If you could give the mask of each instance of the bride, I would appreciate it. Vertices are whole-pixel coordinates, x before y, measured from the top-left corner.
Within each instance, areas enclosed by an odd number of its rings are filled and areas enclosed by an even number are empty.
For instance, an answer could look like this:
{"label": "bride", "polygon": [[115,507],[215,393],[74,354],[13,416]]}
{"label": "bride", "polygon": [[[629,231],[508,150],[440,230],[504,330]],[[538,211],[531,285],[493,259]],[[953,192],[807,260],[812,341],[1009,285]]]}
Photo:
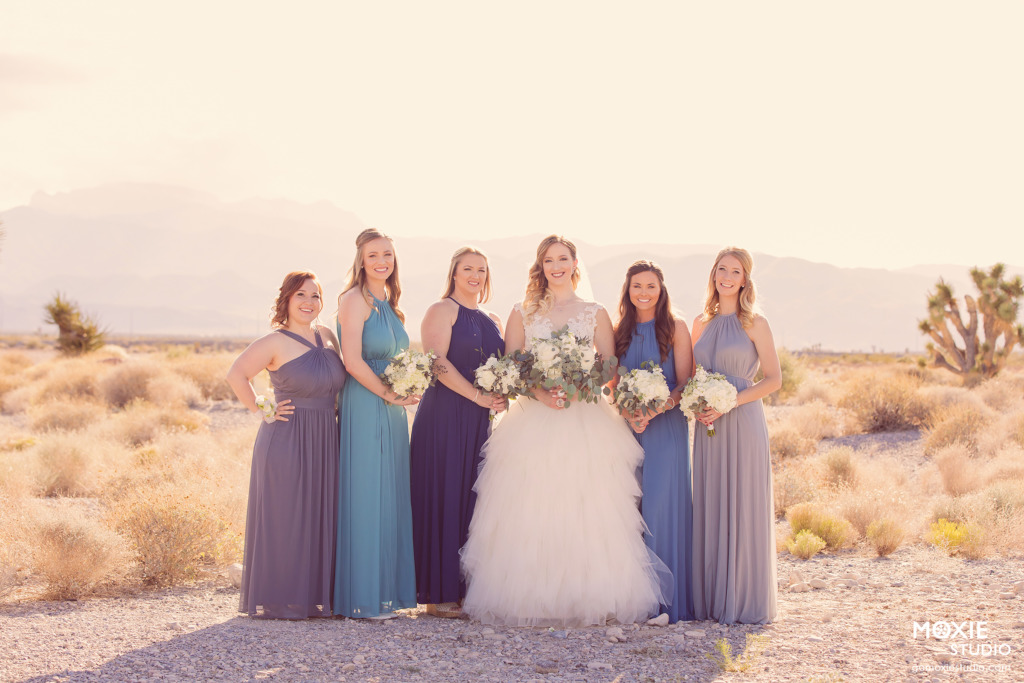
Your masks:
{"label": "bride", "polygon": [[[642,620],[658,612],[659,605],[670,601],[660,586],[669,587],[667,571],[642,540],[643,524],[637,505],[641,492],[635,475],[644,454],[624,422],[607,402],[566,404],[565,392],[535,390],[532,398],[518,399],[482,448],[483,461],[475,487],[478,497],[461,560],[468,584],[463,611],[486,624],[578,626]],[[580,278],[575,246],[566,238],[552,234],[539,244],[523,303],[515,305],[506,325],[506,350],[530,349],[534,339],[545,338],[566,325],[576,336],[589,338],[603,357],[614,355],[614,341],[610,317],[601,305],[581,299],[575,291]]]}

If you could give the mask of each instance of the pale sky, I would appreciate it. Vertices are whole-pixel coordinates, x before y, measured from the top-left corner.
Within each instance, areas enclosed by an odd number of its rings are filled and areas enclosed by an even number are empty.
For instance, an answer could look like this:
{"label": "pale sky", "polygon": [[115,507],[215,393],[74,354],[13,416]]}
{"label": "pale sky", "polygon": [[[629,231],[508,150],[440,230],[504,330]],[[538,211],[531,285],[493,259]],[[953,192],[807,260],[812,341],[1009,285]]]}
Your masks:
{"label": "pale sky", "polygon": [[331,202],[394,235],[509,236],[556,231],[593,243],[737,244],[755,251],[851,266],[903,267],[921,263],[1024,263],[1024,3],[943,1],[775,2],[410,2],[96,1],[0,0],[0,211],[26,203],[35,191],[58,192],[122,181],[155,182],[207,190],[226,200],[260,197]]}

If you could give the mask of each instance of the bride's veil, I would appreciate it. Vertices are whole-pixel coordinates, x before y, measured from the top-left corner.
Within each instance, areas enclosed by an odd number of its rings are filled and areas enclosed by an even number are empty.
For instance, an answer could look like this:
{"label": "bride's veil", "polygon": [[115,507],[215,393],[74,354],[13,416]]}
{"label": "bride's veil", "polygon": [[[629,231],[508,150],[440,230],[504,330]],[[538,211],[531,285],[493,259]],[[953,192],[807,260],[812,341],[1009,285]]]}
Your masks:
{"label": "bride's veil", "polygon": [[582,259],[577,259],[577,271],[580,276],[575,291],[578,296],[586,301],[595,301],[593,289],[587,270]]}

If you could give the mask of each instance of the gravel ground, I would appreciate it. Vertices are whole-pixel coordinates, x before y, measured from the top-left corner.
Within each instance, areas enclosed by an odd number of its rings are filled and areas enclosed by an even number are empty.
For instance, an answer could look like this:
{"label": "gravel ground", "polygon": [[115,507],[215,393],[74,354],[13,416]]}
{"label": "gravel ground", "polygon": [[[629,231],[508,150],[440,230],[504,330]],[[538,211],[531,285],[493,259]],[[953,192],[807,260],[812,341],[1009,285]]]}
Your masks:
{"label": "gravel ground", "polygon": [[[1024,573],[1018,560],[961,561],[924,547],[911,547],[883,559],[852,551],[802,562],[785,555],[779,557],[779,619],[769,626],[723,626],[708,622],[686,622],[666,627],[635,625],[556,630],[536,628],[489,628],[466,620],[443,620],[412,609],[389,621],[323,619],[295,622],[250,619],[236,613],[238,594],[225,578],[196,586],[144,593],[134,597],[93,599],[76,602],[29,602],[0,606],[0,681],[276,680],[291,681],[709,681],[724,675],[706,656],[720,637],[741,650],[747,634],[765,633],[768,647],[743,679],[754,681],[903,681],[907,680],[1024,681]],[[914,622],[952,622],[969,632],[969,622],[984,623],[984,639],[940,638],[914,634]],[[803,593],[788,589],[792,572],[799,571],[805,580],[820,579],[826,587]]]}

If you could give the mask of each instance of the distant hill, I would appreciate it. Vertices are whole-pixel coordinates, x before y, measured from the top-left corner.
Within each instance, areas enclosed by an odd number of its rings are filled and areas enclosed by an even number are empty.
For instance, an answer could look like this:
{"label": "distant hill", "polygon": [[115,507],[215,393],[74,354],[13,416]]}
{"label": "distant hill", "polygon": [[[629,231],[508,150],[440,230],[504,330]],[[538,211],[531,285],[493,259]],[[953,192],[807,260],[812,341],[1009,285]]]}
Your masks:
{"label": "distant hill", "polygon": [[[43,306],[59,289],[118,333],[254,337],[266,331],[268,311],[285,272],[306,267],[320,274],[332,307],[354,257],[354,237],[364,226],[358,217],[327,202],[302,204],[286,200],[223,201],[202,192],[172,187],[124,184],[51,195],[38,193],[29,204],[0,213],[7,235],[0,253],[0,332],[26,332],[43,328]],[[778,344],[794,350],[812,347],[840,351],[923,349],[924,340],[917,330],[917,320],[923,315],[926,293],[942,275],[961,293],[968,290],[967,267],[922,265],[898,271],[841,267],[766,254],[755,254],[755,277]],[[405,310],[411,337],[418,338],[421,313],[438,296],[452,251],[469,242],[489,253],[496,295],[487,306],[504,317],[524,291],[526,272],[542,235],[488,240],[485,231],[461,241],[396,235]],[[674,303],[690,319],[700,306],[716,246],[671,244],[588,245],[585,230],[567,231],[579,247],[596,298],[614,315],[625,269],[636,258],[650,258],[664,266]]]}

